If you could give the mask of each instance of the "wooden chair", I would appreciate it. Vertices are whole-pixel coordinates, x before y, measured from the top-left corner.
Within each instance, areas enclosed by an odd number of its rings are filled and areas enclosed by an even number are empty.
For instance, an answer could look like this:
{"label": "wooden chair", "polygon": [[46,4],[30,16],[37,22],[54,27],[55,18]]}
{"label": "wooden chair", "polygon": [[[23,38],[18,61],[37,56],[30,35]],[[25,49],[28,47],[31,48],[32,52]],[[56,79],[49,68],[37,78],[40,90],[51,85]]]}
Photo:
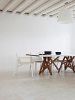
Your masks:
{"label": "wooden chair", "polygon": [[16,62],[16,66],[13,76],[14,77],[19,66],[20,67],[24,65],[30,65],[32,68],[31,72],[32,70],[32,78],[33,76],[33,68],[34,62],[31,62],[31,57],[19,57],[16,53],[16,58],[17,58]]}

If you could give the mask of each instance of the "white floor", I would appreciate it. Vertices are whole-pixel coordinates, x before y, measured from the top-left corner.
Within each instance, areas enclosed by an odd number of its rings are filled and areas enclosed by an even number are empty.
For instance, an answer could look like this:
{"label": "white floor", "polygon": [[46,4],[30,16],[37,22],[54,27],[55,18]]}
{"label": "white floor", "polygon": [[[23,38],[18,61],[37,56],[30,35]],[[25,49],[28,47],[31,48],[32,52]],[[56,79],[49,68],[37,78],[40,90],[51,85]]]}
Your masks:
{"label": "white floor", "polygon": [[66,70],[66,72],[64,72],[64,71],[58,74],[57,71],[58,70],[55,70],[52,76],[46,71],[42,74],[40,76],[38,73],[40,71],[36,71],[38,72],[33,74],[35,75],[33,76],[35,77],[31,78],[31,72],[27,70],[18,70],[17,74],[14,79],[12,76],[13,76],[13,71],[4,70],[6,71],[0,70],[0,100],[75,100],[75,73],[72,72],[72,70]]}

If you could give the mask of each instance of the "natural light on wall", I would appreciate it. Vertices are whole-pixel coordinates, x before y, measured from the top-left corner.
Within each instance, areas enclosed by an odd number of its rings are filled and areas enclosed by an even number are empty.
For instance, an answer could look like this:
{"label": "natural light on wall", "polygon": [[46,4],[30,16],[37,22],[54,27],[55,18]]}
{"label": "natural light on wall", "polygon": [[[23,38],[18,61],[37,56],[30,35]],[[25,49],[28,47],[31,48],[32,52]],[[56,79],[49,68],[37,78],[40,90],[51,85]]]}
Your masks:
{"label": "natural light on wall", "polygon": [[62,24],[68,24],[73,22],[73,14],[71,9],[63,8],[64,9],[60,9],[58,15],[58,22]]}

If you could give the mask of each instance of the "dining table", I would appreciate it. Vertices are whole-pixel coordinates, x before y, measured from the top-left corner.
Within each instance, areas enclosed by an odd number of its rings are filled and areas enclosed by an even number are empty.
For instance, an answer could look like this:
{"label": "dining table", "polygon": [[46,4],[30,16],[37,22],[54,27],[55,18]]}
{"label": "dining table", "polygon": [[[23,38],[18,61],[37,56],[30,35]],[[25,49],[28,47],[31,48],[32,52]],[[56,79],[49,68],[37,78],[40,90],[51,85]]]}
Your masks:
{"label": "dining table", "polygon": [[[61,55],[63,54],[58,55],[54,54],[53,56],[53,54],[49,55],[41,54],[42,55],[37,54],[39,55],[36,55],[32,54],[34,55],[28,54],[25,55],[29,56],[33,56],[42,57],[43,59],[43,61],[39,71],[39,74],[43,73],[46,69],[48,69],[51,76],[52,74],[52,66],[53,64],[56,68],[58,72],[59,73],[63,65],[64,65],[64,67],[65,71],[68,67],[73,70],[74,73],[75,71],[74,61],[75,55],[73,54],[67,54]],[[60,66],[58,68],[58,64],[57,66],[56,62],[60,62]],[[60,60],[60,57],[62,57],[62,60]]]}

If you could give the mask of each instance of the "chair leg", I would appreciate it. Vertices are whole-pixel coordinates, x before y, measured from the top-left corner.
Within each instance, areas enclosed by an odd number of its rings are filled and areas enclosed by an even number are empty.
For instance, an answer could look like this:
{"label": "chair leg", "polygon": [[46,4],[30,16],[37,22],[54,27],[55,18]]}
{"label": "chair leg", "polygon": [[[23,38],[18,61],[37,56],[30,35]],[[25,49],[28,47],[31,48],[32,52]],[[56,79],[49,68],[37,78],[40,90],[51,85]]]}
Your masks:
{"label": "chair leg", "polygon": [[13,77],[13,79],[16,74],[18,68],[17,66],[14,72]]}
{"label": "chair leg", "polygon": [[37,63],[35,61],[35,73],[37,70]]}
{"label": "chair leg", "polygon": [[32,79],[33,77],[33,64],[31,68],[32,68]]}
{"label": "chair leg", "polygon": [[30,72],[31,70],[31,64],[30,66]]}
{"label": "chair leg", "polygon": [[42,62],[40,63],[40,67],[41,69]]}

